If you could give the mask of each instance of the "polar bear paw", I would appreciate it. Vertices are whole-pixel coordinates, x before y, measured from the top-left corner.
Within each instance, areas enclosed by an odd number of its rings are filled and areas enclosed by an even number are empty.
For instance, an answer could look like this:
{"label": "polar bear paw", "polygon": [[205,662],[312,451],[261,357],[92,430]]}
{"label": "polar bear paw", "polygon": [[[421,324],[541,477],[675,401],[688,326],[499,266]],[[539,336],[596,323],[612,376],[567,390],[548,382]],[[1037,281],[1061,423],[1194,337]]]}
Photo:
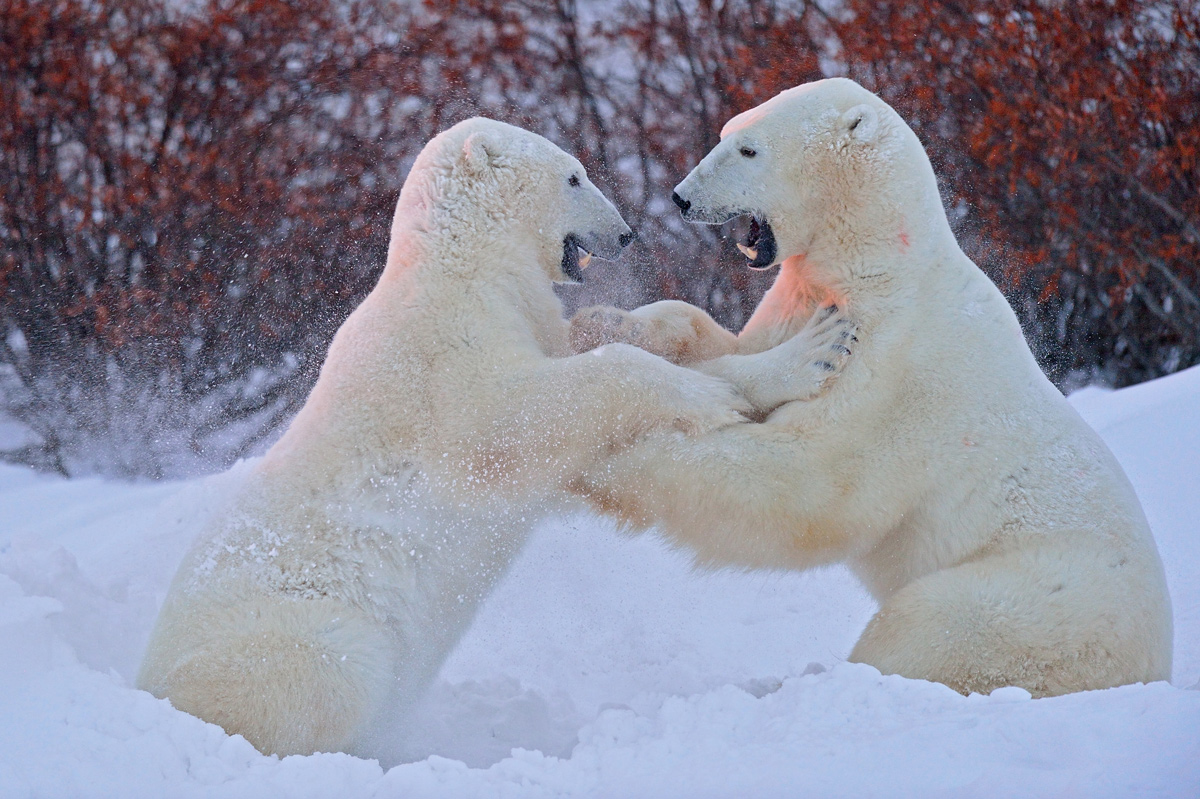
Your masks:
{"label": "polar bear paw", "polygon": [[764,416],[781,406],[792,402],[813,400],[828,391],[844,371],[858,342],[858,324],[842,309],[834,304],[819,309],[800,332],[775,348],[756,355],[717,360],[703,367],[707,373],[725,378],[737,384],[742,393],[755,407],[759,416]]}
{"label": "polar bear paw", "polygon": [[[797,338],[804,337],[801,341],[807,339],[808,349],[800,369],[801,373],[808,371],[808,382],[812,387],[811,398],[827,390],[843,372],[858,342],[858,324],[836,305],[831,304],[818,310]],[[802,375],[801,384],[805,382]]]}
{"label": "polar bear paw", "polygon": [[678,403],[670,425],[690,437],[699,436],[733,425],[747,422],[754,413],[753,405],[737,391],[735,386],[723,380],[694,372],[690,372],[686,383],[672,402]]}
{"label": "polar bear paw", "polygon": [[801,331],[792,339],[776,348],[775,356],[783,361],[777,373],[780,377],[779,381],[765,380],[747,395],[758,409],[767,410],[789,402],[812,400],[828,391],[844,371],[858,343],[859,325],[838,306],[832,304],[819,309]]}
{"label": "polar bear paw", "polygon": [[621,358],[624,362],[632,391],[629,400],[630,407],[640,407],[639,413],[653,428],[677,430],[689,436],[699,436],[734,424],[745,423],[754,412],[753,404],[745,398],[734,384],[718,376],[713,376],[671,363],[659,357],[624,342],[615,342],[594,351],[599,356]]}

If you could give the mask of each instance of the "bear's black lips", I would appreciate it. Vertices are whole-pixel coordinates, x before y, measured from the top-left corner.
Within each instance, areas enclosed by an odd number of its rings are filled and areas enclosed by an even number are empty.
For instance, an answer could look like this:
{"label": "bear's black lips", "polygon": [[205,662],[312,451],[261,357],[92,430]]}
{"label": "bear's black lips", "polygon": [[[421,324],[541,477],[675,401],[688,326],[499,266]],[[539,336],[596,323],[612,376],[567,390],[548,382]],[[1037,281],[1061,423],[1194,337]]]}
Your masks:
{"label": "bear's black lips", "polygon": [[582,270],[579,263],[579,254],[580,248],[575,236],[569,236],[564,239],[563,246],[563,254],[561,264],[561,271],[567,277],[576,282],[582,282],[583,279]]}
{"label": "bear's black lips", "polygon": [[770,223],[752,216],[745,246],[758,251],[756,257],[747,264],[749,268],[759,271],[767,269],[774,264],[777,252],[776,242]]}

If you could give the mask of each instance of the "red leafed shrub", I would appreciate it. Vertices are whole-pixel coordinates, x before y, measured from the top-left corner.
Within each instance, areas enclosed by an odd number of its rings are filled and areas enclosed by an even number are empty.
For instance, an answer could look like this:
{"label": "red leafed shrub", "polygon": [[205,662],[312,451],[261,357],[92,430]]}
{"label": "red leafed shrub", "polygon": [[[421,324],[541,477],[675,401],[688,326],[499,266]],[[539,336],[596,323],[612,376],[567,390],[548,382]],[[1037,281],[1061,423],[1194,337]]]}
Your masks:
{"label": "red leafed shrub", "polygon": [[[376,271],[387,230],[390,183],[396,168],[366,122],[351,116],[382,80],[355,61],[374,55],[328,4],[267,0],[241,0],[198,7],[149,1],[6,0],[0,6],[0,257],[3,292],[0,387],[8,412],[31,428],[34,441],[12,455],[66,472],[96,468],[121,474],[155,474],[213,465],[245,450],[294,410],[329,338]],[[406,70],[420,66],[393,55],[388,79],[403,85]]]}
{"label": "red leafed shrub", "polygon": [[964,243],[1004,289],[1023,319],[1028,337],[1053,378],[1127,384],[1158,376],[1200,361],[1200,6],[1193,2],[1133,2],[1129,0],[1080,0],[1068,3],[1015,0],[884,4],[854,0],[847,4],[854,16],[840,27],[850,73],[877,91],[911,121],[936,157],[950,207],[961,209]]}
{"label": "red leafed shrub", "polygon": [[333,332],[370,286],[382,265],[392,204],[411,158],[436,131],[478,112],[538,130],[577,154],[641,235],[622,265],[594,265],[584,287],[565,290],[568,304],[614,300],[626,306],[669,296],[691,300],[734,329],[743,324],[772,277],[745,271],[726,230],[685,225],[669,200],[671,189],[714,143],[723,120],[794,84],[843,73],[879,92],[907,118],[930,150],[963,245],[1008,293],[1045,368],[1059,383],[1135,383],[1200,361],[1200,191],[1200,6],[1185,1],[981,2],[810,2],[659,0],[603,1],[393,0],[0,0],[0,414],[0,457],[63,471],[153,476],[216,468],[260,446],[302,403]]}

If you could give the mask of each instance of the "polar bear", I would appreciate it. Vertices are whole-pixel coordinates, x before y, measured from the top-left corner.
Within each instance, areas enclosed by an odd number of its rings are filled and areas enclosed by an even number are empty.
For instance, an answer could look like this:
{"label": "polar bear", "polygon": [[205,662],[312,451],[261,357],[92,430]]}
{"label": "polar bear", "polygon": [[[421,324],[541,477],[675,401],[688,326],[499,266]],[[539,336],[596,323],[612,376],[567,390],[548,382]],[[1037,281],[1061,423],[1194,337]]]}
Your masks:
{"label": "polar bear", "polygon": [[231,507],[211,523],[180,567],[159,615],[137,685],[248,740],[263,752],[281,754],[339,751],[387,759],[397,721],[423,690],[472,618],[475,609],[540,519],[575,499],[562,487],[598,459],[657,429],[693,436],[743,421],[744,402],[729,385],[622,343],[572,357],[566,320],[551,284],[577,279],[591,254],[612,259],[633,236],[618,213],[588,179],[579,162],[540,136],[479,117],[459,124],[435,137],[420,153],[402,189],[395,213],[386,265],[377,286],[337,332],[314,389],[288,430],[255,467]]}
{"label": "polar bear", "polygon": [[[597,507],[636,527],[656,525],[705,564],[802,569],[843,560],[857,574],[881,606],[849,656],[886,672],[941,682],[965,694],[1016,684],[1039,696],[1170,678],[1173,622],[1164,574],[1152,536],[1132,487],[1111,453],[1041,372],[1002,293],[959,249],[945,215],[930,162],[917,137],[891,107],[849,79],[831,79],[795,87],[729,121],[718,144],[675,189],[674,199],[687,219],[716,224],[747,213],[753,220],[742,249],[755,269],[781,264],[780,274],[740,336],[734,337],[692,306],[663,302],[629,313],[608,309],[585,309],[572,322],[576,345],[623,339],[739,384],[767,416],[764,424],[730,427],[700,438],[652,437],[592,470],[574,487]],[[808,378],[810,346],[796,331],[841,316],[858,324],[842,330],[845,358],[819,364],[834,379],[821,386]]]}

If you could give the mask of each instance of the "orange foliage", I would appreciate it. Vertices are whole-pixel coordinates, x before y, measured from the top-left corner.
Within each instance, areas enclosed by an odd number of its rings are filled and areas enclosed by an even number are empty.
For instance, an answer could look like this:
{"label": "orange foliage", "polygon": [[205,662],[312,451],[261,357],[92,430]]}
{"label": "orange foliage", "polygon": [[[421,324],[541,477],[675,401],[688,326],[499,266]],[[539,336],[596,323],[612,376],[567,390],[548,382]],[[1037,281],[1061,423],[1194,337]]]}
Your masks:
{"label": "orange foliage", "polygon": [[[424,140],[461,118],[480,112],[533,128],[575,151],[641,235],[623,266],[594,265],[584,288],[565,293],[570,304],[617,299],[627,305],[673,296],[701,304],[734,329],[744,323],[771,278],[742,269],[729,231],[685,225],[669,200],[671,188],[715,142],[723,120],[790,86],[828,74],[847,74],[882,94],[912,125],[930,150],[961,242],[1009,294],[1044,365],[1057,381],[1133,382],[1200,362],[1200,6],[1184,0],[907,0],[816,5],[802,0],[424,0],[202,0],[0,0],[0,406],[33,429],[35,443],[5,457],[61,469],[151,474],[178,472],[176,431],[204,469],[250,450],[301,404],[333,331],[371,284],[382,263],[390,210],[405,170]],[[128,438],[129,455],[86,454]]]}
{"label": "orange foliage", "polygon": [[1051,374],[1062,379],[1072,370],[1118,383],[1136,382],[1200,361],[1200,232],[1200,167],[1200,5],[1181,1],[1086,0],[1068,3],[1031,0],[941,1],[885,4],[856,0],[847,3],[855,17],[841,27],[850,75],[860,77],[908,117],[936,156],[950,206],[963,201],[968,244],[1014,301]]}

